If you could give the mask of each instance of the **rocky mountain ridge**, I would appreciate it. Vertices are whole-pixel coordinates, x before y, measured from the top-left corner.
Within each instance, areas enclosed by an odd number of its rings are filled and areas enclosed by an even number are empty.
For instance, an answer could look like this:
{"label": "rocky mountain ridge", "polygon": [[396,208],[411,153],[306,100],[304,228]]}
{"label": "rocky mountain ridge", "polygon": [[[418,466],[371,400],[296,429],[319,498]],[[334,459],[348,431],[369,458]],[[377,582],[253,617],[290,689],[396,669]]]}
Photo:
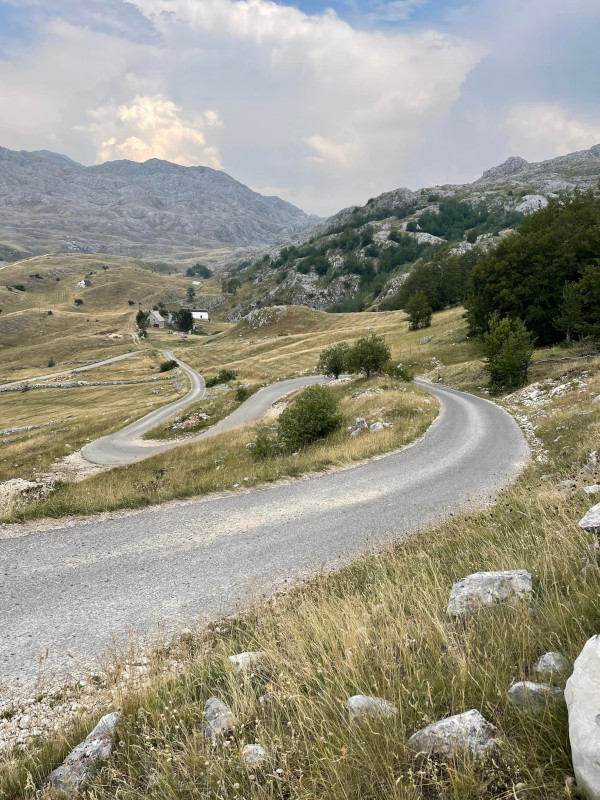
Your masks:
{"label": "rocky mountain ridge", "polygon": [[131,256],[194,255],[199,250],[266,244],[313,226],[318,220],[279,198],[260,195],[223,172],[206,167],[184,167],[170,162],[154,159],[141,163],[123,160],[85,167],[65,156],[47,151],[27,152],[0,148],[0,244],[30,254],[53,252],[106,253]]}

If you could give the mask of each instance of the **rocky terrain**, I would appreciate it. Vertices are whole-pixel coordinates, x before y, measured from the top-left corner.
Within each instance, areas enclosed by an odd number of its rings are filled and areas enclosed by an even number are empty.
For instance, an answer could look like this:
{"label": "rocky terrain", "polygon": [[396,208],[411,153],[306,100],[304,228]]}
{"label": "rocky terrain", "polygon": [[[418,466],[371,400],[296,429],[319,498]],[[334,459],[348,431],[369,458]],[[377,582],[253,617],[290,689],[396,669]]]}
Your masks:
{"label": "rocky terrain", "polygon": [[319,221],[279,198],[262,196],[222,172],[206,167],[186,167],[156,159],[141,163],[123,160],[85,167],[64,156],[45,151],[29,152],[0,148],[0,259],[11,260],[24,255],[51,252],[105,253],[140,256],[186,254],[194,255],[198,250],[268,243],[310,227]]}
{"label": "rocky terrain", "polygon": [[[502,164],[485,171],[479,179],[470,184],[433,186],[414,191],[407,188],[396,189],[373,198],[362,207],[354,206],[344,209],[317,226],[274,244],[240,250],[222,257],[218,266],[243,280],[248,276],[250,287],[244,298],[228,314],[228,320],[236,321],[253,309],[265,305],[286,302],[305,305],[317,310],[326,310],[352,300],[371,282],[365,307],[396,292],[418,258],[431,258],[435,251],[445,248],[450,253],[463,254],[476,244],[485,249],[495,246],[504,232],[517,226],[525,216],[545,207],[550,199],[575,188],[589,189],[597,186],[600,178],[600,144],[589,149],[539,163],[531,163],[521,158],[511,157]],[[458,233],[454,229],[437,235],[427,231],[424,220],[432,221],[440,212],[440,205],[449,200],[482,211],[486,219],[481,223]],[[400,242],[398,233],[414,239],[422,248],[413,261],[406,261],[396,267],[381,269],[379,263],[382,251],[396,247]],[[315,269],[306,256],[323,255],[326,261]],[[374,273],[385,274],[385,280],[367,279],[371,261]],[[338,234],[349,229],[355,233],[355,242],[348,236],[344,242]],[[242,264],[250,266],[239,272]]]}

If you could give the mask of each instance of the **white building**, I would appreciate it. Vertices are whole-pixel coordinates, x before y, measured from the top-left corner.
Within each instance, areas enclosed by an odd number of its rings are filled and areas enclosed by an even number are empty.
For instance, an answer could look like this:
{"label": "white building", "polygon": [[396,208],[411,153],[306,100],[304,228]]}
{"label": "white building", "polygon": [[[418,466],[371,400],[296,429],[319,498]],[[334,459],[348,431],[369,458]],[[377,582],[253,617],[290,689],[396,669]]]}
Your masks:
{"label": "white building", "polygon": [[205,309],[200,309],[192,308],[191,311],[193,319],[197,321],[210,321],[209,312]]}
{"label": "white building", "polygon": [[149,327],[157,328],[161,329],[165,327],[165,321],[161,314],[157,311],[153,310],[149,312],[148,321]]}
{"label": "white building", "polygon": [[77,287],[80,288],[88,288],[92,286],[92,284],[90,280],[86,279],[83,279],[77,283]]}

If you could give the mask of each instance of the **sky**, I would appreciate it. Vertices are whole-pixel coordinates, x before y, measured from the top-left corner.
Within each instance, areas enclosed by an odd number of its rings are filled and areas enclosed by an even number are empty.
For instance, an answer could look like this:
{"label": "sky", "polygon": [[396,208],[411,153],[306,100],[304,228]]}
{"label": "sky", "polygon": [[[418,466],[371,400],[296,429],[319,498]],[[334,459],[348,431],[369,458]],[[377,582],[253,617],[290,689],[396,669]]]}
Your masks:
{"label": "sky", "polygon": [[514,154],[535,162],[600,143],[600,106],[598,102],[600,7],[598,0],[387,0],[55,0],[0,0],[0,145],[13,149],[47,149],[63,153],[86,165],[122,158],[143,161],[151,157],[221,169],[259,192],[278,195],[311,213],[326,215],[402,185],[413,188],[474,180],[486,169]]}

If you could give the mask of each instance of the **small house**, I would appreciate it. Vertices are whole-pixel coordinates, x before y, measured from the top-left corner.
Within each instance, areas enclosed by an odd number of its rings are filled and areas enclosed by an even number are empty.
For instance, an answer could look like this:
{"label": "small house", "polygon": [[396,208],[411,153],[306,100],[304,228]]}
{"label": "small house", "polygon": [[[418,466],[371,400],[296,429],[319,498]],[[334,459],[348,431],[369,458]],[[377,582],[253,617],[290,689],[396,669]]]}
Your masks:
{"label": "small house", "polygon": [[209,313],[207,309],[202,309],[192,308],[191,311],[193,319],[197,321],[206,321],[206,322],[210,321]]}
{"label": "small house", "polygon": [[92,286],[91,280],[87,279],[83,279],[77,283],[77,287],[80,288],[88,288]]}
{"label": "small house", "polygon": [[149,314],[148,319],[148,323],[149,327],[164,329],[165,325],[165,321],[162,315],[158,311],[152,310]]}

